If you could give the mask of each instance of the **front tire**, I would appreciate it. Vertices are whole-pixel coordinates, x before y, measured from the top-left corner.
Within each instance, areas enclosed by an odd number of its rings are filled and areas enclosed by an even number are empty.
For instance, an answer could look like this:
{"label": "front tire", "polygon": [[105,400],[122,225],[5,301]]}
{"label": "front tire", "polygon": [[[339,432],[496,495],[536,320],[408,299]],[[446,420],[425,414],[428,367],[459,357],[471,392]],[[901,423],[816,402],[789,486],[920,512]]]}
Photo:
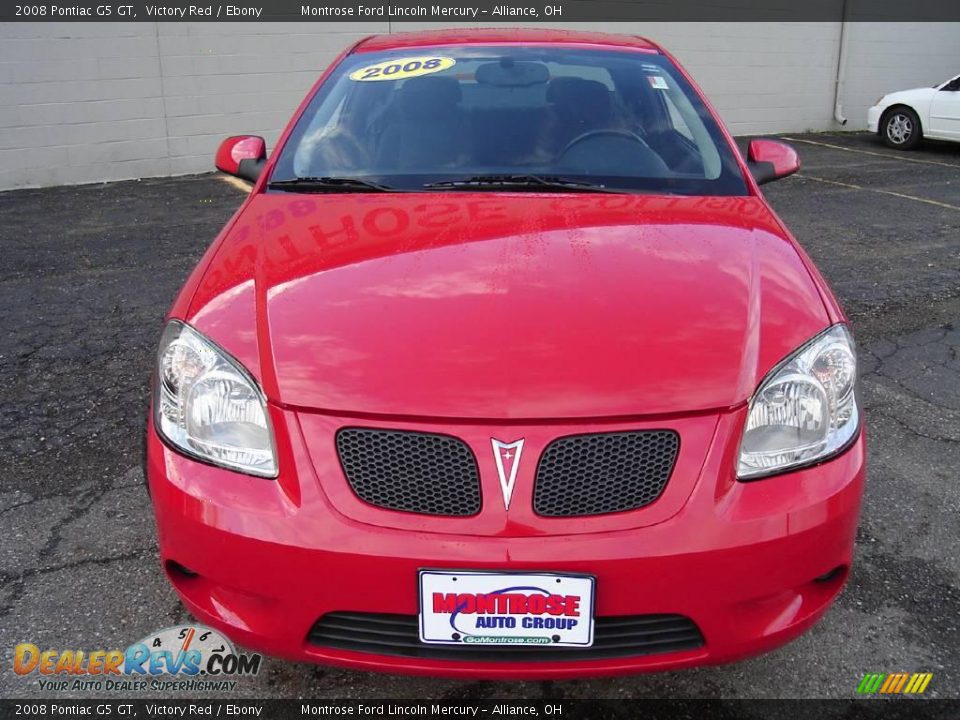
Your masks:
{"label": "front tire", "polygon": [[880,134],[885,144],[889,147],[900,150],[909,150],[915,148],[919,143],[922,137],[922,133],[919,118],[915,112],[909,108],[901,106],[892,108],[885,113],[880,125]]}

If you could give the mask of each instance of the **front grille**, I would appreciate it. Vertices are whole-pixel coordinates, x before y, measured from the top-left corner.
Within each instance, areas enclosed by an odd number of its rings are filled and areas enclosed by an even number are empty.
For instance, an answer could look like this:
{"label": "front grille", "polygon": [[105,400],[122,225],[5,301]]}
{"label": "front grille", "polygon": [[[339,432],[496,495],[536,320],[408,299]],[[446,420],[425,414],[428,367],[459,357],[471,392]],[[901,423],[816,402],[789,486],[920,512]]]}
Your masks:
{"label": "front grille", "polygon": [[679,438],[676,432],[664,430],[579,435],[553,440],[542,453],[537,469],[534,492],[534,510],[540,516],[565,517],[597,515],[635,510],[651,503],[660,496],[672,472],[679,447]]}
{"label": "front grille", "polygon": [[419,641],[418,616],[412,615],[337,612],[325,615],[313,625],[307,639],[313,645],[351,651],[383,655],[442,660],[511,661],[573,661],[629,657],[692,650],[702,647],[704,642],[701,632],[692,620],[680,615],[652,615],[600,617],[595,620],[593,645],[589,648],[511,645],[507,646],[451,645],[424,644]]}
{"label": "front grille", "polygon": [[415,432],[352,428],[338,430],[336,437],[337,452],[348,483],[359,498],[372,505],[392,510],[431,515],[450,516],[469,516],[477,514],[481,507],[480,478],[475,458],[469,447],[463,442],[450,436]]}

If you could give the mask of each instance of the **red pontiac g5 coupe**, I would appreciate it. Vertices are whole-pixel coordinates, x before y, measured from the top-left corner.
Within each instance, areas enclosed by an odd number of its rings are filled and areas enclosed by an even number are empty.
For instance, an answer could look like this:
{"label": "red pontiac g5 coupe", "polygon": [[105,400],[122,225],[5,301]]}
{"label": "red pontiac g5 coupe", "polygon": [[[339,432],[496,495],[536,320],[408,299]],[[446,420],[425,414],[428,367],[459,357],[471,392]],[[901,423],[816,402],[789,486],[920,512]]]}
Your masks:
{"label": "red pontiac g5 coupe", "polygon": [[199,263],[171,310],[159,347],[147,439],[147,469],[165,572],[193,615],[247,647],[282,657],[374,670],[491,678],[582,677],[726,662],[769,650],[801,634],[824,614],[848,576],[864,479],[865,448],[856,387],[856,350],[841,310],[818,272],[762,197],[757,185],[798,170],[794,150],[770,140],[753,140],[746,161],[688,75],[659,46],[637,37],[534,30],[483,30],[390,35],[362,40],[334,62],[304,100],[268,160],[261,137],[232,137],[217,152],[217,168],[255,182],[253,190]]}

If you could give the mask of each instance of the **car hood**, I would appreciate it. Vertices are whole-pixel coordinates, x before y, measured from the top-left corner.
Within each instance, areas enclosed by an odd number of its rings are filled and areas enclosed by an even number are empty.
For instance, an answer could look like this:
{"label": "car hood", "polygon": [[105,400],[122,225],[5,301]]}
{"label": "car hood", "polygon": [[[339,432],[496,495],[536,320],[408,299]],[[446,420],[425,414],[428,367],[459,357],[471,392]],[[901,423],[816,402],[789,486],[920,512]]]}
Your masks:
{"label": "car hood", "polygon": [[270,400],[289,406],[338,412],[408,416],[503,419],[630,416],[698,411],[734,406],[747,400],[766,371],[829,323],[823,300],[803,261],[761,198],[700,198],[589,194],[542,195],[490,193],[301,195],[269,192],[251,199],[214,254],[194,295],[188,320],[240,359],[262,383]]}
{"label": "car hood", "polygon": [[915,88],[888,93],[883,96],[880,103],[883,106],[888,106],[899,102],[914,103],[932,100],[938,91],[937,88],[927,87]]}

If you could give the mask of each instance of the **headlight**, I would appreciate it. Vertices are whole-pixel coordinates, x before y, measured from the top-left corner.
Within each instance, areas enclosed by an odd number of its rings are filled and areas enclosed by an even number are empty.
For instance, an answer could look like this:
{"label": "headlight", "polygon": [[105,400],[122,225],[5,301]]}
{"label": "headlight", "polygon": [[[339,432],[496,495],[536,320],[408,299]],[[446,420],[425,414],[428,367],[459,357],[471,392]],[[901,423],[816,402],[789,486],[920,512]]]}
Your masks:
{"label": "headlight", "polygon": [[873,106],[878,106],[882,103],[886,96],[884,95],[882,96],[881,96],[874,102]]}
{"label": "headlight", "polygon": [[739,454],[738,475],[739,479],[754,479],[825,459],[843,450],[858,432],[860,417],[856,389],[857,368],[854,342],[845,325],[835,325],[811,340],[769,373],[751,399],[748,416]]}
{"label": "headlight", "polygon": [[178,321],[172,321],[166,327],[162,336],[157,358],[157,377],[154,400],[155,424],[163,439],[186,454],[213,464],[261,477],[277,477],[277,466],[272,433],[268,417],[265,399],[256,382],[238,362],[190,327]]}

